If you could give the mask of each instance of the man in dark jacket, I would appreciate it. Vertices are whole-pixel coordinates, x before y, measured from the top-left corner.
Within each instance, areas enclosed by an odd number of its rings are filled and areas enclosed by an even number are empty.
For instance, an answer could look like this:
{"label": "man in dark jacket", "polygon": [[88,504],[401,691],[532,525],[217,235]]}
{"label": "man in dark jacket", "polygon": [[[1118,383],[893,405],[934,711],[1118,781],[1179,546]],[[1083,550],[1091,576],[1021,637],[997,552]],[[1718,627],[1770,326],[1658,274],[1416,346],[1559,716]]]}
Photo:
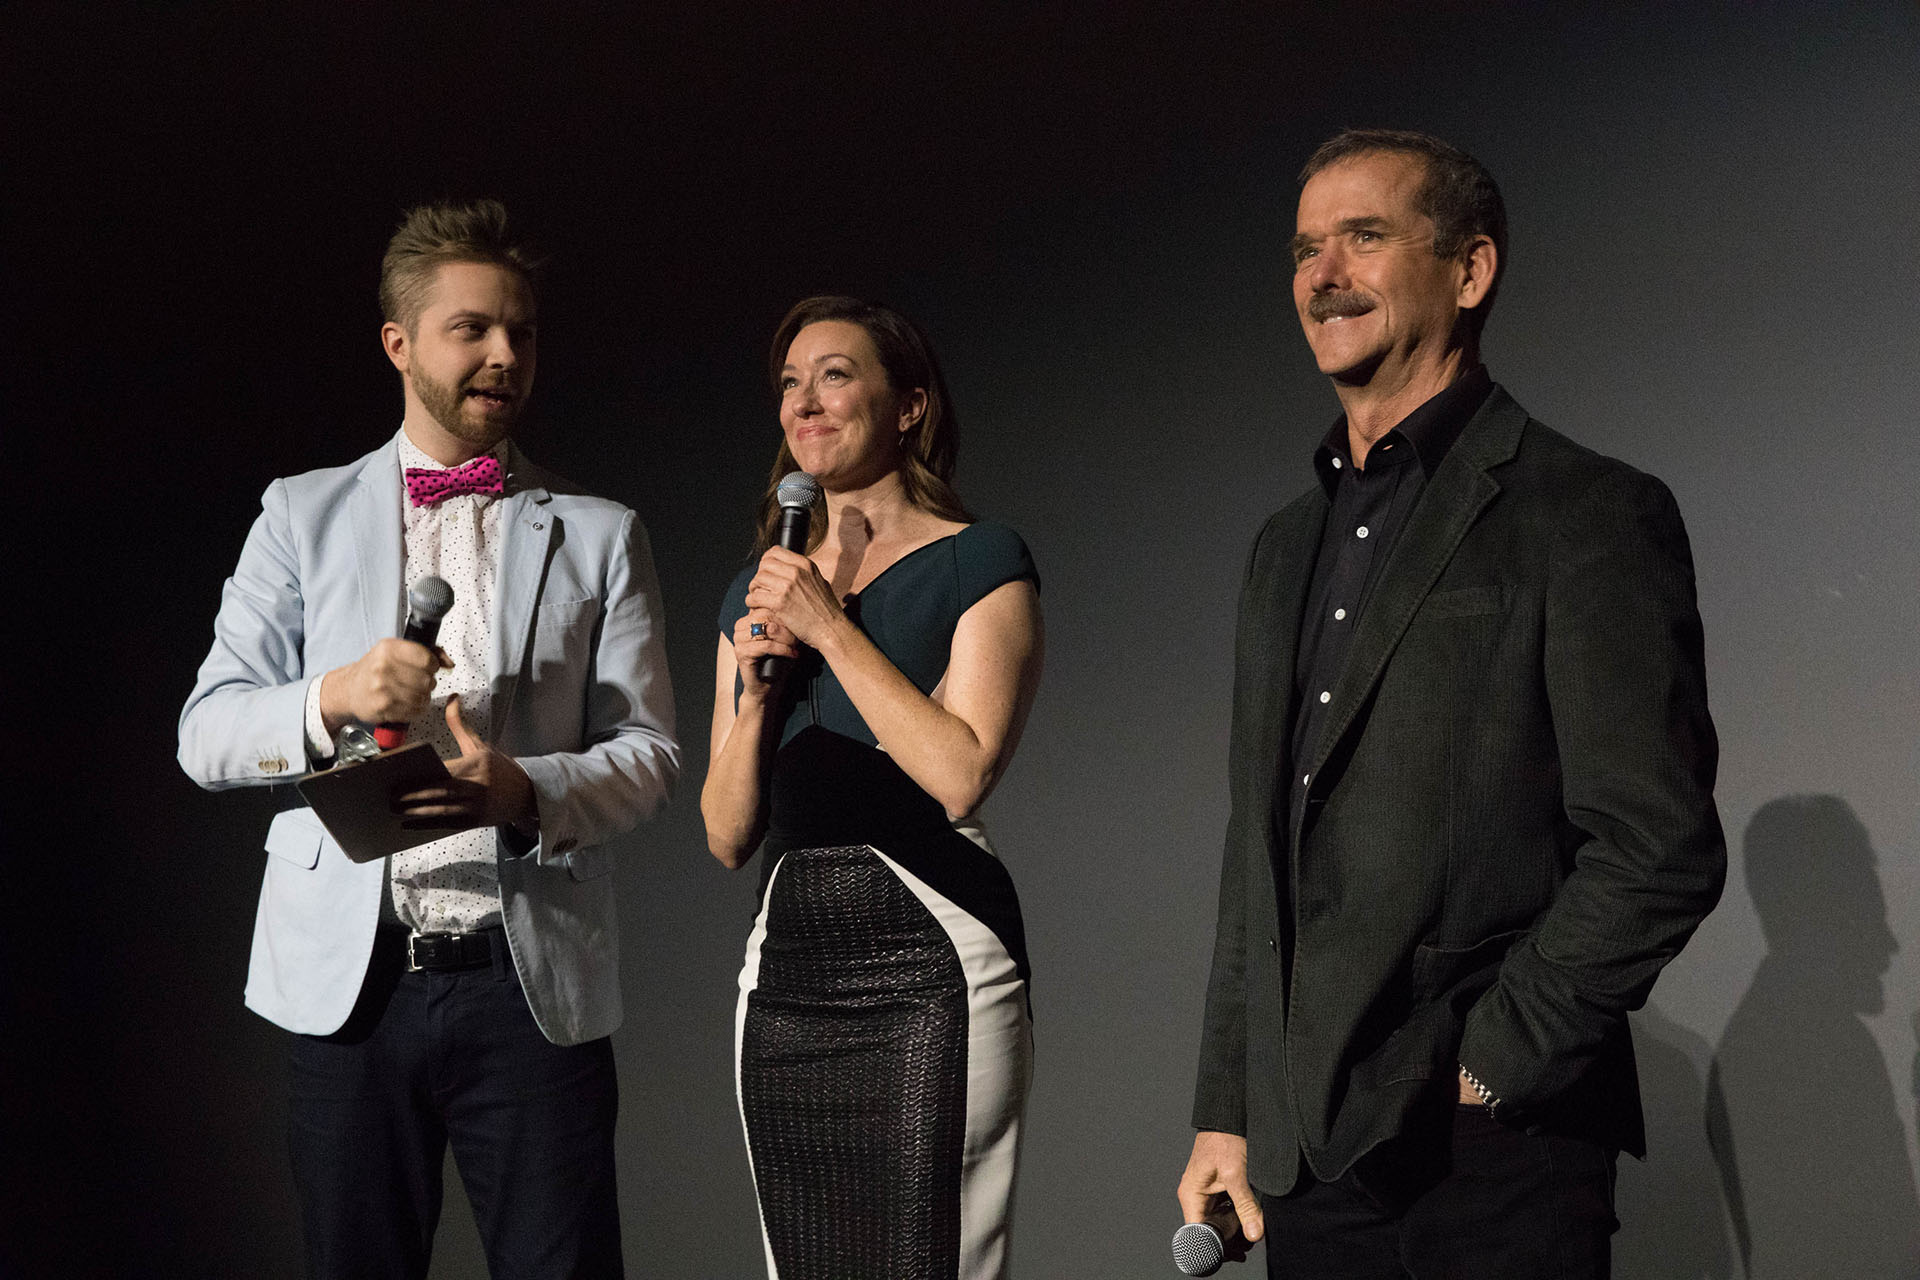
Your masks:
{"label": "man in dark jacket", "polygon": [[1325,143],[1305,167],[1294,246],[1294,301],[1309,344],[1345,410],[1314,455],[1318,483],[1267,522],[1254,545],[1240,595],[1230,762],[1231,810],[1193,1120],[1199,1131],[1178,1195],[1190,1222],[1227,1196],[1250,1239],[1265,1235],[1270,1276],[1563,1277],[1607,1275],[1615,1154],[1645,1151],[1627,1017],[1719,897],[1725,848],[1711,793],[1718,749],[1707,706],[1690,549],[1673,497],[1659,481],[1577,445],[1530,418],[1479,365],[1479,338],[1506,250],[1505,208],[1490,174],[1467,154],[1427,135],[1350,130]]}

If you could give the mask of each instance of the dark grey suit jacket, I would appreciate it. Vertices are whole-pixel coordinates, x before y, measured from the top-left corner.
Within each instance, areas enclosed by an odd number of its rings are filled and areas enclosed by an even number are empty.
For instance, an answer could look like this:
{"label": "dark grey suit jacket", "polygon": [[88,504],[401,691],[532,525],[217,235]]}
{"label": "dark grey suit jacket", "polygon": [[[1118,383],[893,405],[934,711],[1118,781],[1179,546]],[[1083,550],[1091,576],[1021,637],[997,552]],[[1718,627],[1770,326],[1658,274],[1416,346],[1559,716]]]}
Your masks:
{"label": "dark grey suit jacket", "polygon": [[[1305,759],[1291,758],[1296,636],[1329,503],[1318,485],[1266,522],[1248,562],[1239,608],[1230,764],[1231,806],[1193,1122],[1199,1127],[1246,1135],[1254,1185],[1276,1195],[1293,1186],[1302,1154],[1318,1178],[1334,1179],[1371,1148],[1455,1101],[1456,1063],[1465,1063],[1519,1122],[1590,1136],[1640,1154],[1645,1140],[1625,1019],[1720,895],[1726,852],[1712,794],[1718,747],[1708,713],[1690,550],[1675,502],[1659,481],[1577,445],[1535,421],[1497,385],[1434,474],[1370,593],[1319,740]],[[1275,831],[1276,787],[1307,787],[1293,831]],[[1290,975],[1284,971],[1282,912],[1295,938]]]}

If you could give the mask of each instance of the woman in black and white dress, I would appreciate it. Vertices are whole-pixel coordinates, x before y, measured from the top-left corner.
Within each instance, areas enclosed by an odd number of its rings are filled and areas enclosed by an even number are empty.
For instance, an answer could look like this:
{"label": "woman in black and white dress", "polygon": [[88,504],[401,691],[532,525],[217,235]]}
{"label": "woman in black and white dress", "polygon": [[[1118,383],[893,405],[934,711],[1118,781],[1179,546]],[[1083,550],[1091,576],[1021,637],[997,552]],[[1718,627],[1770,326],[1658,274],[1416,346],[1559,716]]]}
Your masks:
{"label": "woman in black and white dress", "polygon": [[[783,1280],[990,1280],[1007,1275],[1014,1172],[1031,1059],[1026,950],[1017,896],[979,821],[978,810],[1008,765],[1039,683],[1043,645],[1037,574],[1021,538],[1007,527],[970,519],[951,487],[955,421],[939,368],[923,335],[897,311],[847,298],[804,300],[777,329],[769,362],[784,437],[763,504],[759,560],[735,580],[720,614],[711,763],[701,802],[713,856],[737,868],[764,846],[759,914],[749,939],[737,1015],[737,1080],[771,1276]],[[825,493],[806,555],[774,546],[775,484],[792,468],[810,472]],[[781,677],[766,683],[756,669],[767,654],[792,660]]]}

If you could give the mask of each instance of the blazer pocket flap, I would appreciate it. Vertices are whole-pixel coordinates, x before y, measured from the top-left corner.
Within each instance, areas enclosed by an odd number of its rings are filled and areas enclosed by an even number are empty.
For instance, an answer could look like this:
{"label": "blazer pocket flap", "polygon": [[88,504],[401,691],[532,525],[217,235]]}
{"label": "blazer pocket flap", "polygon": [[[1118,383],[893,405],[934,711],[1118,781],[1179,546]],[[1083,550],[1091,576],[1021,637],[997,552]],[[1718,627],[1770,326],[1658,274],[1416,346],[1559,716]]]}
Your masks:
{"label": "blazer pocket flap", "polygon": [[1416,615],[1416,620],[1432,620],[1497,614],[1506,612],[1511,608],[1513,590],[1510,585],[1487,585],[1432,592],[1428,595]]}
{"label": "blazer pocket flap", "polygon": [[566,865],[573,880],[584,881],[598,878],[610,874],[614,867],[614,852],[605,848],[596,846],[591,848],[576,849],[567,855]]}
{"label": "blazer pocket flap", "polygon": [[275,815],[266,837],[265,848],[269,855],[305,869],[313,869],[317,864],[327,833],[310,808],[285,810]]}
{"label": "blazer pocket flap", "polygon": [[1416,1000],[1427,1001],[1461,994],[1471,1001],[1491,985],[1499,966],[1513,946],[1529,934],[1527,929],[1500,932],[1470,945],[1458,947],[1421,944],[1416,947],[1412,960],[1411,983]]}

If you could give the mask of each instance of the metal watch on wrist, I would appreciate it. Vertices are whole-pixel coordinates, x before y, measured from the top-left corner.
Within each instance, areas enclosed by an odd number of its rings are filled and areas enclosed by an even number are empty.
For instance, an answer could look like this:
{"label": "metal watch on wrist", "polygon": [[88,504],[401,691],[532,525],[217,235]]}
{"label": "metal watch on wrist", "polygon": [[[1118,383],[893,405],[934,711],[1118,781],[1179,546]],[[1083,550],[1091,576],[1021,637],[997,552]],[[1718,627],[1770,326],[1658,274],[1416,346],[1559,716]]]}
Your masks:
{"label": "metal watch on wrist", "polygon": [[1459,1065],[1459,1071],[1461,1076],[1478,1097],[1491,1116],[1497,1114],[1501,1102],[1492,1091],[1463,1065]]}

